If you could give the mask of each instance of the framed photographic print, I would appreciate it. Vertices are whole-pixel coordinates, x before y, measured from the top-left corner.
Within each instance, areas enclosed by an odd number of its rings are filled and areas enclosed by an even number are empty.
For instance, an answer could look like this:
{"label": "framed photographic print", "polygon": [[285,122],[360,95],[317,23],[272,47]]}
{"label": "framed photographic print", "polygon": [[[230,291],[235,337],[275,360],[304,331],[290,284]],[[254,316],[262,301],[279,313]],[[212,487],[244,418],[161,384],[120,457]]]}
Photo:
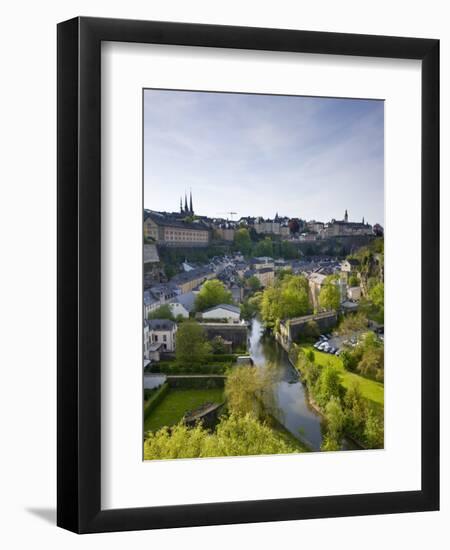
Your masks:
{"label": "framed photographic print", "polygon": [[58,24],[58,525],[79,533],[437,510],[439,502],[439,40],[81,17]]}

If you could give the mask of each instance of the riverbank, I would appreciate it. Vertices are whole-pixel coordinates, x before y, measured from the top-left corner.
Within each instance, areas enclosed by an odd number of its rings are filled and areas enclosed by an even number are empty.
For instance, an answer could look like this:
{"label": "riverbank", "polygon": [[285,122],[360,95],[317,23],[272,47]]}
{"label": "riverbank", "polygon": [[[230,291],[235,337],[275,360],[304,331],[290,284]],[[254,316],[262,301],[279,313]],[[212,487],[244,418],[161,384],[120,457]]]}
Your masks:
{"label": "riverbank", "polygon": [[347,371],[343,365],[342,361],[338,356],[327,354],[317,350],[312,345],[304,345],[299,348],[305,353],[311,351],[314,353],[315,361],[317,364],[322,366],[331,365],[335,367],[339,370],[341,375],[342,384],[347,390],[351,385],[355,380],[359,385],[361,390],[362,396],[376,407],[384,408],[384,385],[381,383],[355,373]]}

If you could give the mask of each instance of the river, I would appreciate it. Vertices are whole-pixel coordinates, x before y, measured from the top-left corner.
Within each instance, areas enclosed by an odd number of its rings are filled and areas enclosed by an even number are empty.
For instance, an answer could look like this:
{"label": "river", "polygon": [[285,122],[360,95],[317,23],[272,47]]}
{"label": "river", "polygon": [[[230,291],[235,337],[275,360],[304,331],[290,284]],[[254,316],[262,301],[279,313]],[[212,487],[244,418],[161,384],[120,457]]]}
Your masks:
{"label": "river", "polygon": [[271,335],[265,334],[261,322],[257,319],[253,319],[251,325],[249,351],[256,366],[266,368],[269,364],[273,366],[274,375],[273,394],[275,406],[272,410],[273,414],[284,427],[298,439],[302,441],[315,451],[320,450],[322,439],[321,417],[309,404],[305,388],[300,379],[298,372],[289,362],[287,354]]}

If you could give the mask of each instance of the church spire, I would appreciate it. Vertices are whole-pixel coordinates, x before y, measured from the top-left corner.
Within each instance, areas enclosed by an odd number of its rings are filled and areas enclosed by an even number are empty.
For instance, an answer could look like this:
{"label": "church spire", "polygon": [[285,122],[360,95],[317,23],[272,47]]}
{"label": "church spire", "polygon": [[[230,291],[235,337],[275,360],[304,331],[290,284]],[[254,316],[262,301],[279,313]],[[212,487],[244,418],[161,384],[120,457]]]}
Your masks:
{"label": "church spire", "polygon": [[183,213],[182,198],[180,195],[180,213]]}
{"label": "church spire", "polygon": [[192,215],[194,214],[192,198],[192,190],[190,190],[190,214]]}
{"label": "church spire", "polygon": [[189,211],[188,210],[187,195],[185,192],[185,203],[184,210],[187,215]]}
{"label": "church spire", "polygon": [[348,213],[346,208],[345,212],[344,221],[347,222],[348,222]]}

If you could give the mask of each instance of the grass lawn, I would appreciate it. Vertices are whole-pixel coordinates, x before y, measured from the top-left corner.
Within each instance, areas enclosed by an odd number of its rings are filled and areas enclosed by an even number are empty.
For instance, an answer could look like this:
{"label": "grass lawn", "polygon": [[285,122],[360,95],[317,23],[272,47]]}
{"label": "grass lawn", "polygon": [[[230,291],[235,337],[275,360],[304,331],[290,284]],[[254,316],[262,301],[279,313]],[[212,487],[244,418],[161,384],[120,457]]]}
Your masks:
{"label": "grass lawn", "polygon": [[207,402],[222,403],[224,399],[222,389],[176,389],[170,391],[160,404],[158,404],[154,411],[150,413],[144,424],[144,431],[155,431],[162,427],[176,424],[184,415],[187,411],[192,410]]}
{"label": "grass lawn", "polygon": [[359,382],[362,395],[377,406],[384,406],[384,385],[381,383],[351,372],[345,370],[341,359],[337,356],[325,353],[317,350],[312,346],[302,346],[303,351],[313,350],[316,363],[324,366],[330,364],[341,371],[342,378],[342,383],[344,387],[348,388],[353,379]]}

